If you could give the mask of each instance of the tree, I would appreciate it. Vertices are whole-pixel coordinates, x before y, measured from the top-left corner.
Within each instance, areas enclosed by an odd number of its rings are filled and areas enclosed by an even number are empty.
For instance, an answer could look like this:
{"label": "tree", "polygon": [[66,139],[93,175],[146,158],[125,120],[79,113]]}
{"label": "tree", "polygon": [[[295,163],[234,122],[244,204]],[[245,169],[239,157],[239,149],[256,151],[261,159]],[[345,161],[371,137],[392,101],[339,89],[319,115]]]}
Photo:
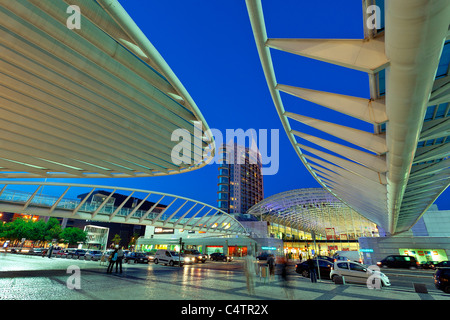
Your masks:
{"label": "tree", "polygon": [[[28,236],[28,239],[33,241],[37,241],[39,242],[44,240],[45,239],[46,231],[46,225],[45,221],[41,220],[38,220],[32,224],[32,227]],[[33,244],[36,245],[36,244],[37,243]]]}
{"label": "tree", "polygon": [[52,217],[48,219],[48,220],[45,227],[45,232],[44,239],[41,240],[51,241],[55,239],[59,240],[62,232],[62,227],[61,229],[60,223],[56,218]]}
{"label": "tree", "polygon": [[30,233],[31,233],[32,227],[32,222],[23,218],[17,218],[17,219],[4,225],[3,231],[3,237],[12,240],[17,243],[18,242],[23,238],[28,238]]}
{"label": "tree", "polygon": [[113,243],[117,245],[122,241],[120,240],[122,240],[118,234],[115,234],[114,238],[112,240]]}
{"label": "tree", "polygon": [[19,217],[10,222],[3,224],[0,231],[0,237],[2,238],[9,239],[17,243],[23,238],[34,241],[51,241],[54,239],[59,240],[62,230],[60,223],[56,218],[50,218],[46,223],[42,220],[35,221]]}
{"label": "tree", "polygon": [[134,233],[130,241],[129,246],[133,246],[135,245],[137,240],[140,236],[139,233]]}
{"label": "tree", "polygon": [[61,239],[65,240],[63,241],[72,245],[76,244],[80,242],[85,242],[87,238],[87,233],[81,229],[77,228],[68,227],[63,230],[60,235]]}

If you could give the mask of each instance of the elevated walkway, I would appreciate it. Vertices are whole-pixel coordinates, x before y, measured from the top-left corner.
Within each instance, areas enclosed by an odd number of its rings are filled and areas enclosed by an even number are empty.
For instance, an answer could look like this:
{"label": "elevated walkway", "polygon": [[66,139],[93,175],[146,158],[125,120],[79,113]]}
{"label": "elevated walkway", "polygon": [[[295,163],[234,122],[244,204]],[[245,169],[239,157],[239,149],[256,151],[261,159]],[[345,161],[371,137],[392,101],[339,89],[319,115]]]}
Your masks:
{"label": "elevated walkway", "polygon": [[[0,211],[26,214],[119,223],[124,223],[172,228],[231,235],[248,235],[247,230],[234,218],[216,207],[191,199],[166,193],[130,188],[93,185],[42,182],[0,181]],[[125,206],[130,199],[135,199],[131,208]],[[118,202],[114,195],[121,195],[121,201]],[[69,194],[80,196],[80,198],[69,198]],[[57,194],[55,196],[45,195],[45,193]],[[142,210],[146,205],[148,209]]]}

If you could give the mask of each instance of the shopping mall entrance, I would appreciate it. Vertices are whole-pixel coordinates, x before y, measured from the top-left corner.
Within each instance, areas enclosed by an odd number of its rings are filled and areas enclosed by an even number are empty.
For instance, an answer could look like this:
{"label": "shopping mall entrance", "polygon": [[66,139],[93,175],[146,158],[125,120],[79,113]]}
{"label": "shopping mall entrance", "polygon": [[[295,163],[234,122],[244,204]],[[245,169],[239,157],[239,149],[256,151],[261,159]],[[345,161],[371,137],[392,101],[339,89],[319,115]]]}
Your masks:
{"label": "shopping mall entrance", "polygon": [[325,240],[316,240],[315,242],[312,240],[291,240],[287,241],[285,240],[283,246],[285,254],[291,259],[299,259],[299,254],[302,254],[302,259],[306,259],[310,256],[314,256],[315,254],[327,256],[331,256],[337,251],[359,251],[359,245],[358,240],[335,241]]}

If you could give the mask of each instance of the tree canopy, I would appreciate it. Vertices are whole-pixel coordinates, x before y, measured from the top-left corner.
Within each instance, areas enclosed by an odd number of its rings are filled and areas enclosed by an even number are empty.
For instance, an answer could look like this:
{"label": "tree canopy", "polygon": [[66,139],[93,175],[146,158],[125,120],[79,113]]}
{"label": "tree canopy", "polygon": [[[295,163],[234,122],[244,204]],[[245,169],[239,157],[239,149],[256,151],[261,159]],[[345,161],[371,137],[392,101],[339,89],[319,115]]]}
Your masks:
{"label": "tree canopy", "polygon": [[10,222],[2,224],[0,224],[0,238],[7,239],[17,242],[24,238],[28,240],[37,241],[47,241],[49,242],[55,239],[58,241],[64,240],[64,242],[71,244],[75,244],[79,242],[86,242],[87,234],[83,230],[76,228],[68,228],[62,229],[59,222],[56,218],[52,217],[46,222],[43,220],[34,221],[23,218],[17,218]]}

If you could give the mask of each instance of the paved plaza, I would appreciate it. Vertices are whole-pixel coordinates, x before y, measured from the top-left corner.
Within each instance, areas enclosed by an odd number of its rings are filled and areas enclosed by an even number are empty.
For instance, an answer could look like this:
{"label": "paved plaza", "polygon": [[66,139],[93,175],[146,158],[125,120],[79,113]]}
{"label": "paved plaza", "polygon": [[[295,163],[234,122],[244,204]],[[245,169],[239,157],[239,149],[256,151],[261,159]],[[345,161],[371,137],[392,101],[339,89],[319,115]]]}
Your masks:
{"label": "paved plaza", "polygon": [[[215,262],[208,262],[204,264],[183,266],[183,268],[151,264],[147,265],[123,264],[123,273],[106,274],[106,267],[97,261],[78,260],[7,254],[0,256],[0,300],[190,300],[302,300],[450,300],[450,296],[430,287],[427,294],[415,292],[413,288],[384,288],[380,290],[373,290],[361,285],[336,285],[329,281],[314,283],[294,273],[292,268],[287,283],[276,276],[269,281],[256,276],[254,294],[249,294],[242,261],[237,261],[230,264]],[[76,273],[74,269],[79,271],[79,283],[75,279]]]}

